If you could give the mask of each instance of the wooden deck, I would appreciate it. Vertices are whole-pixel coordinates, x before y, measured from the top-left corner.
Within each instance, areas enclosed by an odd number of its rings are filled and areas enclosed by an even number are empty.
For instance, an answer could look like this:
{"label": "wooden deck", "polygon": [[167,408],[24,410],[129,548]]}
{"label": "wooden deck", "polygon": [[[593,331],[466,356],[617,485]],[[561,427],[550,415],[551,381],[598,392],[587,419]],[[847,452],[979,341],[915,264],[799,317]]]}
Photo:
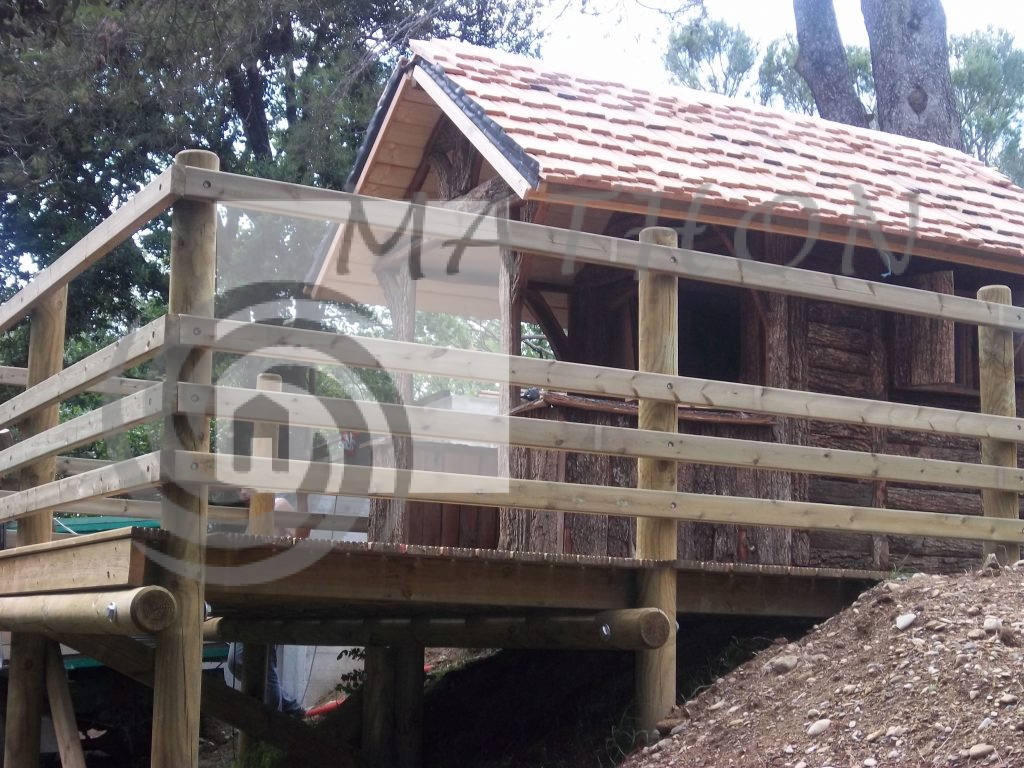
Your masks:
{"label": "wooden deck", "polygon": [[[638,574],[665,564],[633,559],[304,540],[213,533],[208,537],[206,597],[215,616],[254,619],[307,619],[530,614],[604,611],[634,607]],[[696,615],[771,615],[824,618],[847,606],[861,591],[888,574],[865,571],[680,561],[676,563],[678,613]],[[149,528],[128,528],[0,552],[0,594],[13,595],[124,589],[160,583],[158,561],[166,541],[166,531]]]}

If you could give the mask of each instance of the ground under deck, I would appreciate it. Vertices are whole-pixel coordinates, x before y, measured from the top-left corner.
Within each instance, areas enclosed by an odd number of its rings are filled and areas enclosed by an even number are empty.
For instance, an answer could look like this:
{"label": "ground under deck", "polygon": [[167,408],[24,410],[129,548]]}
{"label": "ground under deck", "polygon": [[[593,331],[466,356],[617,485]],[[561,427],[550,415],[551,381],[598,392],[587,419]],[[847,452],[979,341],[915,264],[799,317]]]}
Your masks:
{"label": "ground under deck", "polygon": [[[208,537],[206,598],[215,615],[258,619],[494,615],[587,612],[634,607],[638,573],[657,566],[655,561],[598,557],[270,538],[213,533]],[[888,574],[868,571],[677,561],[679,614],[762,615],[818,618],[833,615],[854,600],[859,593]],[[156,584],[159,570],[151,554],[162,552],[167,536],[163,530],[128,528],[0,552],[0,594],[8,595],[121,589]]]}

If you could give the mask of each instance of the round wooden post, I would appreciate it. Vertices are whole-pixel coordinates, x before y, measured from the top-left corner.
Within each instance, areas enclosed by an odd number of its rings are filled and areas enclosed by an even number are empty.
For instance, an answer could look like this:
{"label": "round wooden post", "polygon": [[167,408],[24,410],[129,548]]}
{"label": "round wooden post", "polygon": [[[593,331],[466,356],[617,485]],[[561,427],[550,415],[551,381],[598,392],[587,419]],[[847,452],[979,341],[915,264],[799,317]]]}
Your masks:
{"label": "round wooden post", "polygon": [[[276,650],[262,643],[245,643],[242,659],[242,692],[265,703],[270,654]],[[263,493],[254,487],[250,499],[248,523],[246,533],[257,536],[273,536],[275,527],[275,494]],[[265,458],[278,458],[278,440],[280,429],[278,424],[267,422],[254,422],[251,456]],[[276,374],[262,373],[257,376],[256,390],[282,392],[282,377]],[[239,764],[249,765],[250,756],[253,751],[254,740],[250,734],[239,730],[238,742]]]}
{"label": "round wooden post", "polygon": [[[1016,417],[1013,331],[998,328],[978,326],[980,410],[986,414]],[[982,490],[983,514],[987,517],[1018,519],[1019,515],[1019,498],[1016,491]],[[1017,468],[1017,443],[984,438],[981,442],[981,463]],[[983,549],[984,558],[994,553],[1001,564],[1012,563],[1020,559],[1020,546],[1016,544],[985,542]],[[1011,288],[1003,285],[983,286],[978,292],[978,300],[1004,304],[1012,304]]]}
{"label": "round wooden post", "polygon": [[[47,640],[42,636],[15,632],[11,638],[11,645],[4,747],[4,768],[34,768],[40,764],[40,729],[46,685],[45,673]],[[27,387],[32,387],[62,370],[66,322],[67,290],[65,286],[40,303],[30,317],[28,372]],[[52,512],[43,512],[23,518],[18,524],[18,545],[42,543],[52,539]],[[23,490],[52,482],[55,476],[56,458],[50,457],[34,463],[20,471],[19,487]],[[26,437],[59,425],[58,404],[37,410],[25,420],[21,431]]]}
{"label": "round wooden post", "polygon": [[[179,609],[179,621],[159,635],[155,654],[153,728],[151,766],[155,768],[198,768],[198,755],[202,644],[201,630],[204,608],[203,568],[207,519],[207,486],[185,485],[171,481],[164,484],[160,526],[169,532],[166,553],[172,564],[163,574],[163,585],[173,594]],[[169,302],[169,313],[213,317],[216,264],[216,204],[184,200],[175,204],[172,214]],[[164,450],[210,451],[209,419],[174,414],[165,421]],[[167,380],[210,385],[212,370],[209,351],[185,348],[167,351]],[[181,166],[219,170],[217,155],[200,149],[179,153],[174,161]]]}
{"label": "round wooden post", "polygon": [[[640,572],[638,588],[638,606],[661,609],[670,619],[670,634],[664,645],[656,649],[638,651],[636,664],[636,689],[638,730],[647,740],[656,734],[656,722],[665,717],[676,703],[676,572],[672,566]],[[678,371],[678,280],[673,276],[645,271],[639,274],[639,370],[676,375]],[[672,520],[638,518],[637,523],[636,557],[674,562],[677,557],[677,523]],[[642,458],[638,460],[638,488],[673,491],[677,489],[677,462]],[[677,405],[640,398],[638,428],[674,432],[678,431]],[[640,242],[676,248],[678,242],[675,230],[653,226],[640,231]]]}

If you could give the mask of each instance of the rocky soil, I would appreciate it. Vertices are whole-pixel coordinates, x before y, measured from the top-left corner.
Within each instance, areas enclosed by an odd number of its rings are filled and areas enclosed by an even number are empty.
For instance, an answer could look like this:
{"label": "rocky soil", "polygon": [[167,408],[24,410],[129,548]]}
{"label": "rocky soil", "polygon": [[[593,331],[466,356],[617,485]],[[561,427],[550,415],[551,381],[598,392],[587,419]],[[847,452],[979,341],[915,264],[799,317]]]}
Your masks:
{"label": "rocky soil", "polygon": [[1024,766],[1024,561],[1001,569],[993,561],[975,573],[947,576],[916,575],[883,583],[862,595],[850,609],[818,626],[798,642],[779,641],[687,702],[659,727],[663,738],[622,763],[628,768],[668,767],[839,768],[906,766]]}

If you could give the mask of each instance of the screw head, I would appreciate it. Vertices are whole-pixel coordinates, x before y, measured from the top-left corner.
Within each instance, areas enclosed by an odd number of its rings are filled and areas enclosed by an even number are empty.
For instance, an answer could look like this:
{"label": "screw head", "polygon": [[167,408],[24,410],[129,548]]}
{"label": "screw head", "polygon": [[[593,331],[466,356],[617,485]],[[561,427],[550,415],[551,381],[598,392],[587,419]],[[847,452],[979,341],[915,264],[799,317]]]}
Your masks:
{"label": "screw head", "polygon": [[118,613],[117,606],[115,602],[112,601],[107,604],[106,609],[106,613],[108,621],[112,623],[116,621]]}

